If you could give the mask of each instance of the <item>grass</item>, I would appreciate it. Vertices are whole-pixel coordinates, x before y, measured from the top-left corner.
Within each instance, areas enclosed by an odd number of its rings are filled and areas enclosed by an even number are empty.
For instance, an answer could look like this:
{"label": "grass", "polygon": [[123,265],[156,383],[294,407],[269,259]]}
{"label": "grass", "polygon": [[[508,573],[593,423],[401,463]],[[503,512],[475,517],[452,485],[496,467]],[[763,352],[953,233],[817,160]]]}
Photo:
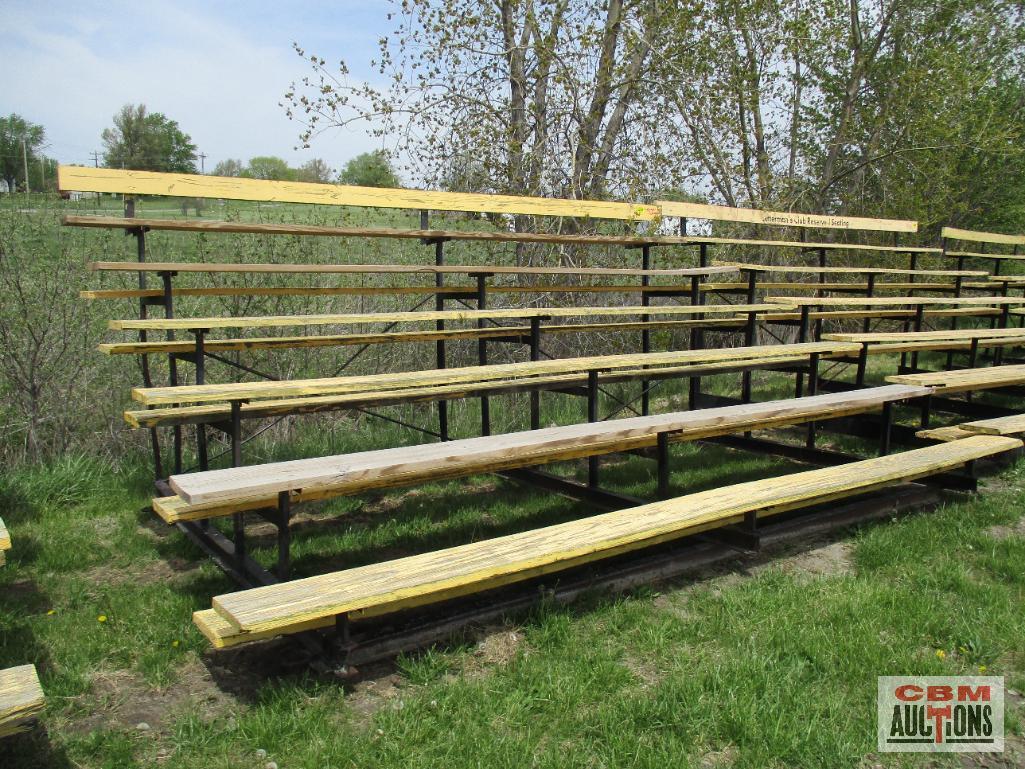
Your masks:
{"label": "grass", "polygon": [[[1025,685],[1025,534],[1021,521],[1025,471],[1013,467],[973,499],[954,498],[940,510],[854,530],[841,543],[733,561],[725,569],[619,596],[594,594],[567,608],[544,602],[496,627],[474,629],[444,645],[369,668],[360,682],[346,686],[284,665],[278,647],[212,654],[189,617],[232,586],[198,551],[144,510],[150,495],[141,436],[120,429],[119,414],[138,375],[134,361],[107,359],[92,352],[107,318],[135,311],[125,305],[77,302],[77,289],[130,285],[131,276],[97,278],[82,269],[87,259],[133,257],[131,240],[118,233],[60,229],[59,213],[120,213],[120,203],[107,199],[62,204],[0,197],[1,271],[58,276],[43,301],[3,305],[4,316],[37,328],[56,322],[46,309],[67,298],[66,327],[81,331],[66,358],[54,357],[43,410],[75,439],[53,432],[60,459],[37,465],[7,464],[0,476],[0,513],[11,530],[15,545],[0,573],[0,667],[35,662],[49,698],[41,729],[0,743],[0,767],[261,767],[270,759],[285,767],[657,766],[826,767],[922,765],[915,758],[873,756],[875,676],[890,673],[972,673],[984,667],[1020,692]],[[586,507],[487,476],[306,506],[294,541],[295,571],[300,576],[443,547],[587,515]],[[156,232],[150,236],[151,258],[192,260],[400,262],[424,260],[420,245],[321,239],[216,238]],[[417,440],[411,432],[372,418],[322,415],[279,426],[246,445],[247,463],[398,445]],[[789,463],[706,446],[674,446],[673,490],[678,494],[800,469]],[[326,214],[306,206],[208,206],[204,218],[416,226],[412,216],[387,212],[368,222],[342,210]],[[348,298],[317,305],[182,302],[180,314],[272,313],[390,309]],[[246,359],[281,376],[323,375],[348,354],[322,351]],[[603,485],[638,496],[651,496],[655,482],[652,463],[631,457],[602,466]],[[359,372],[431,365],[431,349],[380,351],[361,360]],[[573,399],[545,395],[543,424],[581,421],[584,405]],[[495,432],[523,427],[523,398],[494,397]],[[508,250],[452,245],[449,263],[509,260]],[[0,378],[2,430],[23,420],[14,384]],[[474,403],[453,405],[453,435],[475,435],[478,416]],[[434,426],[430,408],[410,407],[388,412],[420,426]],[[165,201],[141,201],[137,215],[179,216]],[[785,397],[775,379],[759,380],[756,398]],[[736,394],[736,375],[709,380],[713,392]],[[255,555],[268,562],[272,542],[254,530]],[[682,393],[663,387],[655,408],[671,408]],[[19,456],[17,429],[0,437],[9,456]],[[694,256],[675,250],[658,262],[691,264]],[[621,334],[601,338],[602,349],[620,350]],[[557,470],[582,478],[582,463],[567,463]],[[656,350],[673,346],[672,335],[653,335]],[[1008,726],[1019,736],[1023,728],[1012,708]],[[836,449],[865,449],[855,441],[840,441]],[[488,226],[456,219],[445,227]],[[572,354],[577,339],[555,353]]]}
{"label": "grass", "polygon": [[[49,703],[40,729],[0,744],[5,767],[252,767],[274,759],[281,767],[590,766],[794,766],[921,765],[905,756],[873,757],[875,676],[896,672],[1005,674],[1012,689],[1025,688],[1025,525],[1025,468],[1007,470],[980,497],[953,500],[941,509],[851,531],[828,570],[813,569],[817,550],[776,553],[754,560],[738,558],[722,570],[617,596],[594,594],[567,608],[544,603],[498,627],[471,630],[450,643],[365,670],[363,681],[348,686],[281,665],[273,649],[212,653],[190,622],[190,613],[232,586],[181,537],[157,524],[147,512],[146,468],[126,463],[116,471],[92,458],[71,456],[46,468],[15,470],[0,481],[0,499],[16,545],[0,575],[0,667],[32,661],[39,667]],[[338,500],[312,509],[296,535],[296,569],[303,575],[426,550],[587,515],[584,506],[487,477]],[[786,463],[706,446],[674,447],[673,489],[679,493],[798,469]],[[409,441],[408,432],[379,421],[360,431],[310,432],[286,454],[309,454]],[[639,496],[653,493],[652,464],[632,457],[603,468],[604,483]],[[574,400],[546,399],[545,422],[576,419]],[[477,414],[468,406],[453,413],[457,431],[471,433]],[[1021,734],[1020,716],[1010,707],[1009,728]],[[560,470],[579,474],[583,465],[570,462]],[[255,553],[271,559],[269,539]],[[267,456],[287,451],[268,444]]]}

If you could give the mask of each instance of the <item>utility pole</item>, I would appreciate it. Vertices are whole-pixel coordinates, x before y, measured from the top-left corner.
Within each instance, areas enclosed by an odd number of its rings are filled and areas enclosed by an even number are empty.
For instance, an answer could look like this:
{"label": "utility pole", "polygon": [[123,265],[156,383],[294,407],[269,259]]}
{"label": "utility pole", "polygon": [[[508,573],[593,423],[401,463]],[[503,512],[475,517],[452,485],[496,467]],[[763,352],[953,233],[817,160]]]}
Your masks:
{"label": "utility pole", "polygon": [[92,154],[94,162],[94,167],[98,168],[98,160],[99,152],[95,151],[94,151],[90,154]]}
{"label": "utility pole", "polygon": [[197,157],[200,159],[201,165],[201,174],[205,174],[205,160],[206,156],[205,153],[198,153]]}
{"label": "utility pole", "polygon": [[27,147],[25,137],[22,138],[23,158],[23,164],[25,180],[25,188],[26,194],[30,193],[30,185],[28,176]]}

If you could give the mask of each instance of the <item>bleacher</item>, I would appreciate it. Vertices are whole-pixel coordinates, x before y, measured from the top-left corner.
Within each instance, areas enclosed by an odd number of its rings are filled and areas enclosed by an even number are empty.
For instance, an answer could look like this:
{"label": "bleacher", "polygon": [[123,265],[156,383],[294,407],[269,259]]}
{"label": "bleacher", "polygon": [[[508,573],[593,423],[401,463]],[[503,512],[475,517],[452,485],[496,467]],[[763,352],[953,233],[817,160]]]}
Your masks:
{"label": "bleacher", "polygon": [[[0,670],[0,739],[27,730],[41,713],[45,706],[45,697],[34,665],[28,664]],[[11,550],[12,544],[10,535],[2,519],[0,519],[0,567],[5,564],[5,551]]]}
{"label": "bleacher", "polygon": [[[125,216],[65,217],[66,226],[126,232],[134,237],[136,259],[95,261],[89,266],[102,281],[133,274],[139,283],[84,290],[84,301],[134,301],[139,316],[112,318],[109,331],[138,335],[102,343],[102,353],[137,358],[143,373],[124,418],[131,428],[149,430],[154,459],[154,513],[202,547],[243,590],[215,597],[194,621],[216,648],[287,634],[343,652],[351,649],[350,623],[454,602],[626,554],[703,537],[754,547],[775,518],[813,521],[838,505],[867,505],[882,488],[974,490],[978,462],[1017,452],[1015,410],[987,398],[1025,385],[1025,366],[1001,365],[1004,353],[1025,343],[1025,332],[1008,324],[1025,298],[1009,295],[1014,282],[965,265],[979,253],[946,249],[965,232],[946,230],[940,248],[900,241],[919,228],[911,221],[763,211],[662,201],[650,204],[381,189],[61,167],[61,189],[126,195]],[[292,581],[292,521],[295,505],[485,473],[579,500],[595,513],[546,527]],[[149,260],[150,232],[181,237],[235,235],[404,242],[427,247],[428,263],[329,263]],[[374,414],[419,430],[430,442],[247,466],[247,423],[351,411]],[[132,196],[185,194],[193,197],[419,211],[419,227],[400,228],[135,218]],[[782,457],[814,469],[674,497],[671,447],[683,442]],[[585,257],[572,265],[450,264],[445,261],[447,243],[622,250],[612,266],[596,266]],[[433,367],[402,371],[347,372],[326,357],[338,347],[375,351],[398,343],[434,345]],[[430,227],[432,211],[574,219],[573,234]],[[179,314],[179,300],[206,307],[224,298],[297,297],[308,303],[331,302],[330,311],[277,314]],[[602,486],[602,461],[615,454],[654,459],[657,483],[646,499]],[[245,354],[304,349],[328,363],[329,375],[273,377],[242,361]],[[528,398],[518,427],[495,435],[489,399],[519,394]],[[277,561],[271,565],[254,559],[245,530],[257,518],[277,531]],[[542,427],[542,411],[559,397],[584,401],[586,420]],[[479,402],[479,434],[454,438],[449,406]],[[368,411],[404,406],[437,418],[436,430]],[[927,429],[930,413],[949,410],[972,418],[939,436]],[[541,345],[558,337],[612,345],[608,352],[582,354],[566,343],[557,354]],[[363,310],[336,306],[369,297],[420,302],[409,308]],[[228,466],[214,467],[207,431],[224,435]],[[551,298],[589,294],[604,302],[556,307]],[[547,466],[584,462],[586,483]],[[298,275],[330,284],[268,285],[262,281]],[[942,371],[919,368],[919,356],[948,356]],[[841,451],[819,439],[844,435],[860,448]],[[184,458],[193,434],[198,471],[186,471]],[[739,375],[738,397],[722,394],[726,375]],[[375,275],[390,278],[392,285],[366,285]],[[165,463],[165,435],[172,439],[172,461]],[[679,218],[678,233],[666,233],[668,218]],[[230,517],[230,534],[216,525]],[[450,366],[453,348],[465,354]]]}

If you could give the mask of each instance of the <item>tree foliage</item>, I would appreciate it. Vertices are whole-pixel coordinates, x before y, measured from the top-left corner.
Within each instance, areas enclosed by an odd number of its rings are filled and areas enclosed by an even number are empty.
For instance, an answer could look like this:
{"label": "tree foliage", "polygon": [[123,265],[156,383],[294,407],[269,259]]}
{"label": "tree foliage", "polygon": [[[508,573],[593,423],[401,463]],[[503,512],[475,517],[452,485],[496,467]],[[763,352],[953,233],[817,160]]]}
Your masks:
{"label": "tree foliage", "polygon": [[39,162],[39,153],[45,141],[45,131],[42,126],[29,122],[14,112],[5,117],[0,118],[0,178],[7,182],[8,191],[14,192],[20,185],[24,187],[26,158],[29,166],[30,179]]}
{"label": "tree foliage", "polygon": [[238,159],[227,159],[217,163],[211,173],[215,176],[238,177],[243,175],[246,167],[242,161]]}
{"label": "tree foliage", "polygon": [[498,0],[483,5],[466,0],[402,0],[389,15],[394,26],[371,63],[385,85],[351,82],[345,60],[336,66],[296,45],[313,70],[286,93],[287,113],[302,124],[301,139],[307,146],[327,129],[363,125],[374,135],[388,137],[414,176],[423,183],[469,190],[583,197],[656,195],[671,188],[726,204],[888,214],[934,222],[944,218],[968,222],[994,205],[1011,205],[1002,192],[1022,188],[1025,145],[1022,96],[1025,41],[1021,4],[1005,0],[745,0],[661,3],[656,0]]}
{"label": "tree foliage", "polygon": [[302,182],[321,183],[327,183],[332,181],[335,173],[333,169],[328,166],[326,162],[318,158],[314,158],[302,164],[296,171],[297,180]]}
{"label": "tree foliage", "polygon": [[105,148],[104,162],[107,167],[168,172],[195,173],[196,146],[188,135],[181,130],[177,122],[160,113],[150,113],[144,104],[124,106],[113,118],[113,126],[102,131],[102,138]]}
{"label": "tree foliage", "polygon": [[339,181],[344,184],[374,187],[399,187],[398,177],[386,153],[381,150],[367,153],[363,153],[349,160],[339,175]]}
{"label": "tree foliage", "polygon": [[288,166],[288,162],[278,156],[258,156],[250,159],[248,166],[241,175],[252,178],[266,180],[291,181],[296,179],[296,171]]}

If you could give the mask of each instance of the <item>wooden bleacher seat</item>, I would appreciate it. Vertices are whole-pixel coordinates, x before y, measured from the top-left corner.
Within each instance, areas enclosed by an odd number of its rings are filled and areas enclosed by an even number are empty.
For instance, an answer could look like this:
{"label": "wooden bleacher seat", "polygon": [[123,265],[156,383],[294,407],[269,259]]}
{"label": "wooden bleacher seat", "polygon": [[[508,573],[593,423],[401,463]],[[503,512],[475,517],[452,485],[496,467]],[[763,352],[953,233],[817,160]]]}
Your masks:
{"label": "wooden bleacher seat", "polygon": [[12,735],[26,730],[30,724],[42,711],[45,705],[45,698],[34,665],[23,665],[0,671],[0,738]]}
{"label": "wooden bleacher seat", "polygon": [[[518,336],[525,339],[531,332],[530,326],[496,326],[483,328],[407,331],[351,334],[237,338],[229,339],[205,339],[203,348],[208,352],[298,348],[422,342],[426,341],[506,338]],[[596,331],[627,333],[646,330],[704,328],[736,329],[745,326],[746,320],[742,317],[658,321],[629,321],[614,323],[559,324],[544,326],[543,331],[546,336],[553,334],[586,333]],[[100,352],[110,355],[130,354],[143,355],[162,353],[190,353],[196,349],[196,341],[155,341],[150,342],[102,343],[97,346]]]}
{"label": "wooden bleacher seat", "polygon": [[592,370],[607,371],[645,367],[644,371],[654,376],[658,374],[658,366],[744,362],[755,366],[761,359],[775,362],[780,359],[819,355],[823,357],[848,355],[859,351],[860,345],[836,342],[810,342],[800,344],[708,349],[573,358],[371,375],[302,380],[214,384],[168,387],[136,388],[132,390],[132,399],[147,407],[189,403],[223,403],[233,400],[250,400],[339,394],[440,385],[481,382],[518,377],[526,378],[556,374],[578,374]]}
{"label": "wooden bleacher seat", "polygon": [[214,597],[211,609],[195,613],[194,622],[216,647],[331,626],[339,614],[353,620],[378,616],[490,589],[741,521],[746,513],[763,517],[856,495],[960,467],[966,463],[1022,447],[1020,440],[995,436],[976,437],[849,464],[723,487],[674,499],[401,559]]}
{"label": "wooden bleacher seat", "polygon": [[365,491],[599,455],[654,446],[661,432],[672,441],[691,441],[709,437],[862,414],[892,403],[928,396],[930,389],[917,387],[885,386],[849,392],[580,424],[438,443],[179,475],[168,479],[177,496],[154,499],[154,509],[167,523],[215,517],[274,505],[278,492],[294,493],[296,501],[309,501]]}
{"label": "wooden bleacher seat", "polygon": [[238,317],[166,318],[139,320],[111,320],[107,326],[112,330],[176,330],[278,327],[390,323],[419,323],[443,321],[470,321],[513,319],[597,317],[605,316],[714,315],[763,312],[794,308],[785,299],[777,302],[736,305],[699,305],[529,308],[518,309],[421,311]]}
{"label": "wooden bleacher seat", "polygon": [[1014,386],[1025,384],[1025,365],[1006,365],[979,368],[911,374],[894,375],[886,377],[886,382],[931,387],[936,394],[949,394]]}
{"label": "wooden bleacher seat", "polygon": [[1025,414],[1015,414],[1015,415],[972,421],[956,426],[966,433],[971,434],[1014,436],[1025,434]]}
{"label": "wooden bleacher seat", "polygon": [[[829,274],[864,275],[886,275],[944,277],[988,277],[987,271],[971,270],[944,270],[833,266],[773,265],[726,261],[715,261],[713,266],[731,267],[743,271],[774,273]],[[805,288],[818,288],[814,284]]]}
{"label": "wooden bleacher seat", "polygon": [[1025,346],[1025,329],[955,329],[951,330],[896,332],[840,333],[824,333],[821,337],[825,340],[850,342],[865,345],[869,355],[893,353],[932,351],[968,351],[985,348]]}
{"label": "wooden bleacher seat", "polygon": [[915,433],[916,437],[923,439],[944,442],[956,441],[971,437],[978,434],[965,430],[959,425],[952,425],[936,428],[929,428],[920,430]]}
{"label": "wooden bleacher seat", "polygon": [[487,265],[418,265],[398,264],[378,265],[356,264],[235,263],[191,262],[89,262],[88,267],[91,271],[110,272],[234,273],[241,274],[346,274],[357,275],[380,274],[421,275],[560,275],[662,277],[688,277],[731,273],[737,271],[727,265],[708,267],[658,269],[563,267],[522,267]]}
{"label": "wooden bleacher seat", "polygon": [[5,551],[10,550],[12,545],[9,533],[2,519],[0,519],[0,565],[5,565]]}

